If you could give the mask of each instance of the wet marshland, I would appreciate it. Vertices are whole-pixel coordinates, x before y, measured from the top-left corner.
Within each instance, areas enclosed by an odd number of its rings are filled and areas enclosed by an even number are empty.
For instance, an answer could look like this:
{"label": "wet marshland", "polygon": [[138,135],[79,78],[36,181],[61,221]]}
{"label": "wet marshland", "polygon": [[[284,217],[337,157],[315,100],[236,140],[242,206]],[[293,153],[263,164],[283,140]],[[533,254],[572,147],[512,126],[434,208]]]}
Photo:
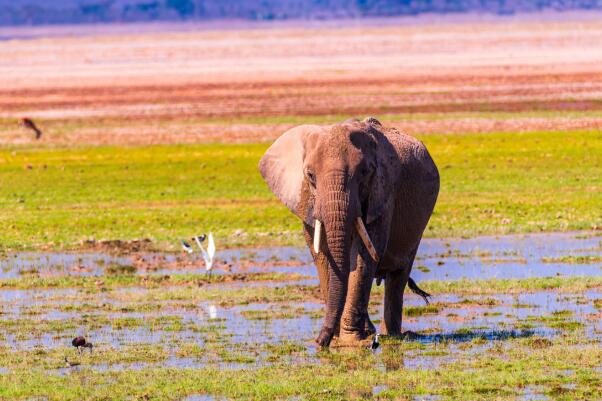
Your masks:
{"label": "wet marshland", "polygon": [[[254,369],[284,363],[332,363],[339,351],[325,352],[316,348],[313,339],[319,330],[323,307],[319,298],[316,273],[306,249],[275,248],[252,250],[218,250],[216,266],[211,277],[207,277],[200,255],[148,253],[30,253],[6,254],[0,262],[0,376],[31,363],[51,375],[64,376],[83,370],[114,372],[159,367],[196,370],[216,365],[224,369]],[[577,290],[520,287],[521,279],[571,278],[576,281],[602,277],[602,235],[586,232],[492,237],[452,240],[426,239],[422,244],[411,276],[435,296],[429,306],[411,293],[406,293],[403,326],[408,333],[404,339],[382,339],[379,349],[346,352],[368,352],[379,370],[435,370],[461,359],[485,355],[496,347],[510,347],[510,340],[545,346],[559,338],[574,336],[588,343],[599,344],[602,339],[602,287],[598,284]],[[519,279],[516,289],[496,291],[471,288],[472,280],[491,280]],[[382,287],[375,286],[370,309],[371,316],[377,327],[382,315]],[[77,352],[71,345],[71,338],[81,334],[94,344],[93,351]],[[440,281],[453,283],[459,280],[466,283],[466,289],[435,291],[428,287]],[[536,386],[523,391],[522,399],[545,399]],[[385,384],[373,390],[374,396],[387,391]],[[62,281],[66,277],[79,277],[81,281]],[[187,399],[212,399],[200,394]]]}

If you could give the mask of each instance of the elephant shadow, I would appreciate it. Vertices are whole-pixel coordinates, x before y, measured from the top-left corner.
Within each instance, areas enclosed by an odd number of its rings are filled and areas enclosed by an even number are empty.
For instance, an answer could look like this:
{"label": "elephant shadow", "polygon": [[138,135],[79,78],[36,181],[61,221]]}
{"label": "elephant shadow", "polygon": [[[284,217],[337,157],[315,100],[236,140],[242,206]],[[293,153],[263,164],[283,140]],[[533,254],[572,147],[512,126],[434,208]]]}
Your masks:
{"label": "elephant shadow", "polygon": [[478,339],[489,341],[496,341],[520,338],[525,338],[533,336],[536,333],[532,330],[509,330],[497,329],[495,330],[469,330],[450,333],[421,334],[409,331],[404,332],[401,336],[380,336],[386,342],[389,337],[395,341],[413,341],[427,344],[431,343],[452,342],[462,343],[463,342],[469,342]]}

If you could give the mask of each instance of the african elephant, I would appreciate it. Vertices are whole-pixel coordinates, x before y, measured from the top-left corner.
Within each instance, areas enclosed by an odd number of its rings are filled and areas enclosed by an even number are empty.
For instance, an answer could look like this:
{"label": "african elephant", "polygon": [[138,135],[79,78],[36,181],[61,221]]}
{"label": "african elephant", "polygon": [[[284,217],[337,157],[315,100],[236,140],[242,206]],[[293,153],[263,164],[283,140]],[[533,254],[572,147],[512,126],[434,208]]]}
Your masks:
{"label": "african elephant", "polygon": [[326,310],[322,328],[316,340],[321,346],[328,346],[334,335],[339,335],[339,342],[356,343],[375,331],[368,315],[368,303],[373,280],[385,281],[384,317],[383,334],[400,335],[404,292],[421,237],[434,208],[439,188],[439,173],[425,146],[415,138],[385,127],[375,118],[370,117],[360,121],[355,119],[328,126],[304,125],[288,130],[273,143],[260,160],[259,170],[272,191],[287,207],[303,221],[305,237],[317,267]]}

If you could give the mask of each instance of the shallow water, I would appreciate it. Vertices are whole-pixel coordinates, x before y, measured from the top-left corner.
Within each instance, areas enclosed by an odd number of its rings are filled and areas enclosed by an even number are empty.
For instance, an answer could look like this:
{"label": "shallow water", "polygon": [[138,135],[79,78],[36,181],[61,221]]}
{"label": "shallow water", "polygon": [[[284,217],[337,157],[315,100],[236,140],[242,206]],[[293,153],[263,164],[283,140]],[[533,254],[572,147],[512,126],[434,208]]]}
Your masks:
{"label": "shallow water", "polygon": [[[420,246],[412,275],[417,280],[438,280],[540,277],[558,275],[565,276],[602,275],[602,263],[544,263],[542,258],[585,255],[602,256],[602,237],[599,233],[581,232],[492,236],[485,236],[472,239],[424,239]],[[102,275],[110,265],[137,265],[139,274],[205,273],[204,262],[199,254],[137,253],[131,256],[115,256],[98,253],[45,253],[25,252],[6,255],[0,262],[0,279],[13,278],[26,274],[34,274],[43,276],[56,275]],[[233,250],[218,250],[214,274],[267,272],[296,273],[316,277],[316,272],[307,248],[277,247],[273,248]]]}
{"label": "shallow water", "polygon": [[[90,293],[81,289],[0,290],[0,338],[3,344],[16,351],[66,348],[75,335],[84,335],[95,344],[94,353],[126,351],[139,344],[157,346],[168,351],[168,358],[159,362],[137,362],[85,365],[86,369],[109,371],[162,366],[200,368],[215,365],[233,369],[255,367],[272,363],[264,347],[274,345],[301,344],[304,352],[278,357],[297,362],[317,362],[321,358],[313,340],[320,328],[323,306],[320,302],[270,303],[255,302],[244,305],[222,306],[218,300],[197,302],[178,298],[149,302],[158,305],[160,310],[130,309],[131,305],[144,305],[145,294],[170,291],[172,287],[159,288],[128,287]],[[419,350],[406,352],[402,359],[382,369],[435,369],[442,364],[453,362],[461,352],[460,345],[478,339],[486,342],[472,346],[470,352],[485,352],[492,342],[518,337],[542,336],[551,338],[561,333],[563,328],[554,325],[559,321],[579,321],[584,337],[602,340],[602,319],[594,301],[602,299],[602,292],[596,291],[574,294],[541,291],[514,295],[501,294],[482,296],[435,295],[432,299],[436,312],[404,317],[403,329],[416,333],[407,340],[428,345],[448,344],[446,355],[425,355]],[[469,240],[424,240],[416,266],[426,266],[411,274],[417,280],[476,278],[517,278],[556,275],[601,275],[600,264],[565,264],[543,263],[541,258],[583,254],[600,255],[600,237],[571,233],[477,238]],[[4,278],[17,276],[24,270],[38,269],[38,274],[104,274],[104,269],[112,263],[130,263],[131,259],[95,254],[29,254],[4,259],[2,267]],[[219,257],[230,265],[227,272],[220,269],[216,274],[273,271],[302,274],[315,277],[315,268],[310,264],[307,250],[292,248],[273,248],[264,250],[224,251]],[[218,343],[227,351],[252,357],[245,362],[229,361],[218,356],[189,357],[177,355],[180,344],[194,344],[203,348]],[[225,298],[230,291],[245,287],[263,288],[305,285],[317,286],[317,278],[306,280],[288,280],[269,282],[235,282],[205,285],[204,289],[223,291]],[[32,318],[41,325],[54,322],[50,327],[69,326],[75,322],[75,329],[30,333],[21,333],[9,322]],[[143,256],[143,262],[180,263],[183,259],[181,255],[153,255]],[[405,307],[423,306],[422,299],[409,293],[404,302]],[[373,305],[369,311],[376,326],[382,315],[382,305]],[[65,306],[85,303],[92,306],[83,312],[65,311]],[[173,266],[163,268],[159,266],[144,273],[167,272],[176,275],[179,271]],[[51,374],[65,375],[83,366],[52,369]],[[67,266],[72,262],[87,265],[86,271],[72,272]],[[172,318],[176,325],[169,323],[147,324],[158,316]],[[104,324],[111,321],[133,319],[133,323],[124,326]],[[541,395],[526,389],[524,399],[541,399]],[[0,374],[8,374],[10,367],[0,366]],[[377,356],[387,352],[384,346],[376,351]],[[96,305],[109,305],[107,309],[92,307]],[[203,267],[193,267],[192,271],[204,271]],[[502,259],[522,262],[498,262]],[[190,265],[180,271],[190,272]],[[102,318],[102,325],[93,323]],[[387,390],[377,386],[374,391]]]}

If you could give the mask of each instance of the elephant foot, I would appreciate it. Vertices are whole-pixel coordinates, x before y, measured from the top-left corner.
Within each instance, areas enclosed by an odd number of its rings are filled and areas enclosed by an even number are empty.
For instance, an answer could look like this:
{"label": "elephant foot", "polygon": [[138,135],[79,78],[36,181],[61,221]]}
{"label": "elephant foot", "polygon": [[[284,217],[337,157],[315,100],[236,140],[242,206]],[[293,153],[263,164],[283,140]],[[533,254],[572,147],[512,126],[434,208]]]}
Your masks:
{"label": "elephant foot", "polygon": [[387,329],[387,325],[383,321],[380,326],[380,332],[382,336],[399,337],[403,336],[402,335],[401,327],[397,330],[395,330]]}
{"label": "elephant foot", "polygon": [[334,331],[334,329],[325,327],[323,327],[320,332],[317,338],[316,339],[316,343],[321,347],[328,347],[333,337]]}
{"label": "elephant foot", "polygon": [[356,346],[363,345],[364,340],[366,339],[366,334],[362,331],[345,329],[341,328],[338,339],[337,344],[339,346]]}

